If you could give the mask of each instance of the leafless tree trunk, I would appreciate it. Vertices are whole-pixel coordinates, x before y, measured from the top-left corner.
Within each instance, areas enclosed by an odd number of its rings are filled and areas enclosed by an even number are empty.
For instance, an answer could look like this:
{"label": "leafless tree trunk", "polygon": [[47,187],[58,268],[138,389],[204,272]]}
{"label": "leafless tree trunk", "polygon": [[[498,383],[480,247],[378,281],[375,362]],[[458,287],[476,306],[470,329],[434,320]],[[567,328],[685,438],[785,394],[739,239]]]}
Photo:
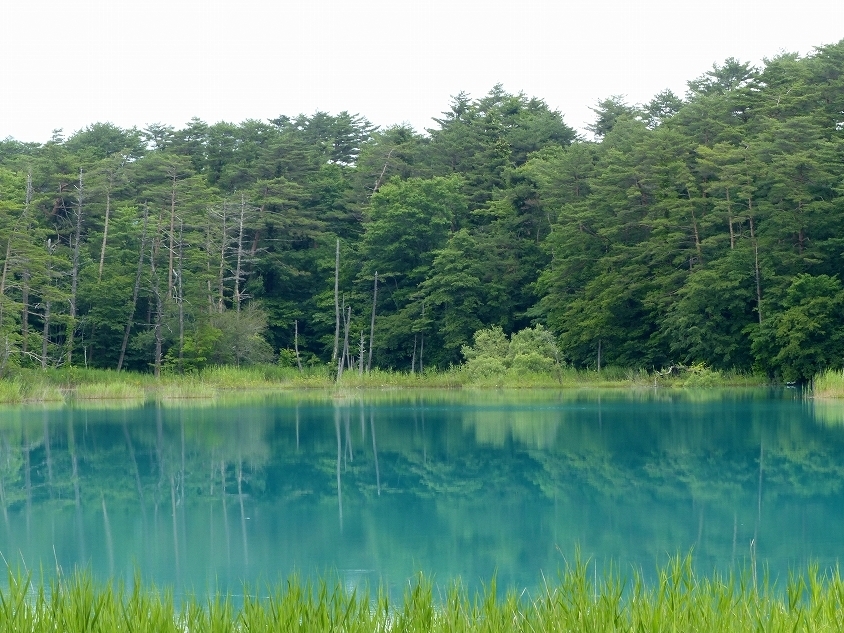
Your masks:
{"label": "leafless tree trunk", "polygon": [[118,362],[117,371],[121,371],[125,356],[128,340],[134,317],[142,276],[144,255],[146,247],[146,238],[148,219],[148,206],[145,202],[144,209],[143,226],[135,281],[129,314],[125,328]]}
{"label": "leafless tree trunk", "polygon": [[175,165],[168,170],[168,175],[171,180],[171,194],[170,217],[169,244],[168,277],[168,297],[173,297],[174,281],[174,247],[175,225],[175,212],[178,171]]}
{"label": "leafless tree trunk", "polygon": [[183,222],[180,217],[179,222],[178,264],[177,279],[176,289],[177,295],[179,326],[179,345],[178,368],[180,374],[183,370],[184,325],[184,304],[183,277]]}
{"label": "leafless tree trunk", "polygon": [[339,286],[339,272],[340,250],[340,242],[338,237],[336,243],[335,266],[335,282],[334,287],[335,309],[335,335],[333,352],[332,357],[332,361],[337,360],[339,342],[340,326]]}
{"label": "leafless tree trunk", "polygon": [[363,367],[364,345],[364,331],[362,330],[360,331],[359,354],[358,360],[359,370],[359,375],[362,376],[363,374]]}
{"label": "leafless tree trunk", "polygon": [[163,313],[163,304],[161,295],[160,282],[156,265],[156,253],[158,250],[158,243],[160,239],[160,222],[155,237],[152,241],[150,261],[150,271],[151,289],[156,301],[156,310],[154,331],[155,341],[154,370],[154,374],[157,379],[160,375],[161,366],[162,360],[162,335]]}
{"label": "leafless tree trunk", "polygon": [[98,274],[98,282],[101,281],[104,264],[104,258],[106,249],[108,234],[110,215],[110,199],[114,181],[114,170],[109,168],[106,192],[106,204],[104,222],[103,236],[100,254]]}
{"label": "leafless tree trunk", "polygon": [[395,148],[391,148],[386,158],[384,166],[380,174],[377,178],[374,184],[373,189],[373,195],[377,193],[386,174],[388,168],[389,160]]}
{"label": "leafless tree trunk", "polygon": [[601,355],[602,349],[601,347],[602,343],[600,337],[598,340],[597,362],[597,372],[600,373],[601,369]]}
{"label": "leafless tree trunk", "polygon": [[79,176],[79,183],[77,189],[77,204],[75,216],[75,228],[73,238],[73,248],[71,276],[71,291],[69,300],[70,304],[70,318],[67,331],[67,340],[66,345],[68,366],[72,366],[72,359],[77,312],[77,294],[79,271],[79,259],[84,196],[83,181],[83,171],[80,167]]}
{"label": "leafless tree trunk", "polygon": [[[419,362],[419,373],[422,374],[423,372],[423,364],[424,342],[424,329],[421,333],[420,349]],[[422,309],[422,319],[424,324],[425,308],[425,304],[423,300]]]}
{"label": "leafless tree trunk", "polygon": [[21,350],[24,355],[28,352],[29,332],[29,295],[31,274],[27,265],[22,271],[21,282],[21,299],[22,303],[21,318],[21,333],[22,337],[21,344]]}
{"label": "leafless tree trunk", "polygon": [[[42,340],[41,366],[42,370],[46,369],[48,356],[49,333],[51,313],[51,301],[48,294],[43,300],[43,313],[42,317],[43,321]],[[56,246],[48,238],[46,247],[48,252],[47,265],[47,283],[49,284],[52,277],[53,255]]]}
{"label": "leafless tree trunk", "polygon": [[344,319],[344,341],[342,353],[339,356],[337,376],[337,382],[341,379],[348,352],[348,334],[351,315],[351,306],[349,306],[347,310],[347,315]]}
{"label": "leafless tree trunk", "polygon": [[206,280],[208,304],[208,310],[210,315],[216,311],[215,308],[214,294],[212,288],[212,261],[210,255],[214,251],[211,233],[211,224],[210,217],[206,217],[205,249],[206,257]]}
{"label": "leafless tree trunk", "polygon": [[237,242],[236,263],[236,267],[234,277],[234,291],[233,302],[235,303],[236,311],[240,312],[242,298],[240,288],[242,277],[243,245],[244,223],[246,209],[245,196],[241,193],[241,204],[239,218],[239,226]]}
{"label": "leafless tree trunk", "polygon": [[224,309],[224,292],[225,260],[226,251],[228,239],[227,218],[227,207],[225,201],[222,206],[222,232],[220,250],[220,258],[218,276],[218,291],[217,312],[222,313]]}
{"label": "leafless tree trunk", "polygon": [[374,329],[377,301],[378,279],[378,274],[375,270],[374,280],[373,301],[372,307],[371,322],[369,345],[368,360],[366,370],[369,374],[371,367],[374,337]]}
{"label": "leafless tree trunk", "polygon": [[412,355],[411,370],[411,374],[415,373],[416,363],[416,355],[418,339],[418,335],[414,335],[414,346]]}
{"label": "leafless tree trunk", "polygon": [[299,372],[302,372],[302,368],[298,344],[298,320],[294,320],[294,346],[297,364]]}

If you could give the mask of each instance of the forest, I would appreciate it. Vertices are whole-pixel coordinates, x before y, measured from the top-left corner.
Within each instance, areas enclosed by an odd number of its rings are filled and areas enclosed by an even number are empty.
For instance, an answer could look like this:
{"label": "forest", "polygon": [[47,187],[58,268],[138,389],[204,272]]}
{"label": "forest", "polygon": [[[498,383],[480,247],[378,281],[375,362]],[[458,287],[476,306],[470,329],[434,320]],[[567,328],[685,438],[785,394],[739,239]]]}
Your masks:
{"label": "forest", "polygon": [[689,83],[683,97],[664,90],[646,104],[631,105],[618,95],[597,102],[587,140],[542,100],[495,87],[481,99],[458,93],[430,130],[419,132],[401,125],[378,129],[362,115],[340,112],[210,124],[195,118],[179,129],[157,123],[138,130],[98,122],[67,136],[58,129],[47,144],[0,140],[0,375],[19,367],[90,367],[149,372],[191,372],[210,365],[268,363],[373,367],[413,372],[462,364],[477,332],[515,334],[528,330],[551,336],[558,362],[581,368],[608,366],[653,369],[693,364],[767,374],[772,380],[802,380],[844,365],[844,290],[840,276],[844,251],[844,40],[804,56],[784,52],[756,67],[730,58]]}

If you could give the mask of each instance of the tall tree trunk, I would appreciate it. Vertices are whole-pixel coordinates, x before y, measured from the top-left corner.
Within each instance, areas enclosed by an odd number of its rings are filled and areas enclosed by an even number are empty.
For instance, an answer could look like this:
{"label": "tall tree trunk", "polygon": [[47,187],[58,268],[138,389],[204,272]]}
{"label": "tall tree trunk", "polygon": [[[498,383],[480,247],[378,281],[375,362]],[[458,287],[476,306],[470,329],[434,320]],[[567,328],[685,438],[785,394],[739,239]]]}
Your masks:
{"label": "tall tree trunk", "polygon": [[155,342],[154,365],[154,374],[156,378],[160,377],[160,373],[162,360],[162,335],[163,313],[163,304],[161,294],[160,283],[156,266],[156,254],[158,250],[158,243],[160,239],[160,222],[151,246],[150,269],[151,290],[155,299],[156,312],[155,317],[154,334]]}
{"label": "tall tree trunk", "polygon": [[298,369],[301,374],[302,371],[302,366],[299,352],[298,341],[298,320],[294,320],[294,346],[296,358]]}
{"label": "tall tree trunk", "polygon": [[225,259],[228,236],[227,223],[227,207],[225,201],[222,206],[222,231],[220,253],[220,258],[218,274],[218,293],[217,312],[222,313],[224,309],[224,285],[225,263]]}
{"label": "tall tree trunk", "polygon": [[368,359],[366,371],[369,373],[371,369],[372,355],[373,351],[374,333],[375,320],[377,301],[378,279],[378,274],[375,270],[374,281],[373,298],[369,344]]}
{"label": "tall tree trunk", "polygon": [[[423,364],[424,342],[424,328],[421,334],[420,348],[419,361],[419,373],[422,374],[423,372]],[[423,300],[422,307],[422,315],[423,325],[424,327],[425,304]]]}
{"label": "tall tree trunk", "polygon": [[[51,314],[51,301],[49,296],[43,299],[43,313],[42,317],[43,321],[42,337],[41,366],[42,370],[46,369],[48,357],[49,334]],[[48,252],[47,265],[47,285],[51,283],[53,263],[52,260],[55,246],[48,238],[46,247]]]}
{"label": "tall tree trunk", "polygon": [[129,314],[125,328],[118,362],[117,371],[121,371],[125,356],[129,336],[135,313],[142,275],[144,254],[146,247],[146,238],[148,219],[148,206],[145,202],[144,209],[143,226],[135,281]]}
{"label": "tall tree trunk", "polygon": [[[21,279],[22,301],[22,306],[21,323],[22,337],[21,346],[22,352],[25,356],[28,351],[29,327],[29,296],[31,273],[28,261],[25,261]],[[27,230],[30,225],[30,219],[29,212],[33,193],[32,180],[32,173],[30,169],[27,175],[25,205],[24,212],[26,216],[25,227]]]}
{"label": "tall tree trunk", "polygon": [[239,218],[239,226],[237,242],[236,262],[236,266],[234,278],[234,295],[233,299],[237,312],[240,312],[241,306],[241,292],[240,288],[242,272],[243,250],[244,219],[246,207],[244,194],[241,194],[241,204]]}
{"label": "tall tree trunk", "polygon": [[339,272],[340,250],[340,242],[338,237],[336,242],[335,265],[335,281],[334,288],[335,310],[335,331],[334,346],[332,356],[332,361],[337,360],[339,342],[340,326],[339,286]]}
{"label": "tall tree trunk", "polygon": [[348,306],[348,317],[344,316],[344,326],[345,332],[343,349],[338,358],[337,381],[339,382],[342,376],[348,351],[348,332],[351,315],[351,306]]}
{"label": "tall tree trunk", "polygon": [[209,314],[213,314],[215,310],[214,294],[212,288],[212,265],[211,254],[213,251],[213,246],[211,234],[211,226],[210,217],[206,217],[206,238],[205,242],[206,264],[206,282]]}
{"label": "tall tree trunk", "polygon": [[344,321],[344,335],[343,352],[342,354],[347,368],[351,368],[349,343],[348,343],[350,327],[351,311],[351,306],[348,306],[347,310],[348,314]]}
{"label": "tall tree trunk", "polygon": [[79,261],[82,220],[84,196],[83,181],[83,171],[80,167],[79,176],[79,181],[77,195],[76,219],[73,240],[73,248],[71,276],[71,291],[69,300],[70,306],[70,318],[67,331],[67,340],[66,345],[68,366],[72,366],[72,357],[73,351],[77,312],[77,294],[79,271]]}
{"label": "tall tree trunk", "polygon": [[183,223],[180,218],[179,225],[178,262],[177,281],[176,288],[178,307],[179,331],[178,369],[179,373],[183,372],[184,325],[184,301],[183,278]]}
{"label": "tall tree trunk", "polygon": [[[697,254],[697,259],[698,263],[702,263],[702,253],[699,228],[694,208],[694,202],[690,191],[688,187],[686,187],[686,192],[690,205],[690,211],[695,245],[695,249]],[[690,258],[689,266],[690,270],[693,268],[693,258]]]}
{"label": "tall tree trunk", "polygon": [[597,362],[597,372],[600,373],[601,369],[601,362],[602,342],[600,338],[598,340]]}
{"label": "tall tree trunk", "polygon": [[106,249],[108,234],[110,215],[110,203],[111,191],[113,186],[114,176],[114,171],[109,169],[108,176],[108,182],[106,190],[106,204],[103,235],[100,254],[98,274],[98,282],[101,281],[104,264],[104,258]]}
{"label": "tall tree trunk", "polygon": [[174,248],[175,226],[176,186],[178,173],[177,168],[174,166],[167,172],[171,179],[171,194],[170,217],[169,244],[168,275],[168,297],[173,297],[174,283]]}

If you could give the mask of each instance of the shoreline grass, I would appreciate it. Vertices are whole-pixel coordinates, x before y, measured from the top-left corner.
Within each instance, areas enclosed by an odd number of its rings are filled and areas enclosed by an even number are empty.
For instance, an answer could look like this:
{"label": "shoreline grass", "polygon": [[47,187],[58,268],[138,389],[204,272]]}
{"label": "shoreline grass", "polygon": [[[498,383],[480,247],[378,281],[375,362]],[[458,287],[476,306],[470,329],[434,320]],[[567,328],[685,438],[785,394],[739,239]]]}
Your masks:
{"label": "shoreline grass", "polygon": [[498,592],[494,577],[480,594],[470,595],[457,580],[442,590],[422,574],[408,580],[401,598],[392,599],[383,586],[375,590],[347,588],[340,580],[307,582],[293,576],[284,583],[259,588],[260,597],[247,585],[240,600],[226,593],[175,600],[173,592],[144,584],[137,572],[130,588],[123,582],[99,583],[86,571],[34,582],[32,576],[9,571],[7,585],[0,589],[0,629],[12,631],[136,631],[140,632],[189,631],[193,633],[217,631],[325,631],[403,633],[441,632],[634,631],[840,631],[844,582],[837,568],[821,573],[816,564],[799,573],[791,573],[783,586],[755,576],[755,567],[741,572],[705,575],[695,572],[690,555],[671,559],[649,583],[635,570],[624,576],[615,569],[594,577],[591,564],[577,560],[560,572],[554,581],[544,580],[536,590]]}
{"label": "shoreline grass", "polygon": [[813,397],[821,399],[839,399],[844,398],[844,370],[826,370],[817,375],[814,379],[812,385]]}
{"label": "shoreline grass", "polygon": [[370,372],[346,371],[337,382],[328,367],[318,366],[299,371],[295,368],[263,365],[249,367],[218,366],[187,374],[165,373],[157,379],[151,374],[84,368],[38,369],[16,369],[0,381],[0,404],[14,404],[60,402],[142,401],[153,400],[212,399],[234,392],[294,391],[299,390],[337,390],[444,389],[448,390],[531,389],[549,390],[591,388],[697,388],[765,386],[766,381],[758,376],[693,367],[670,373],[640,371],[608,367],[599,372],[563,367],[550,372],[509,372],[483,376],[471,376],[462,366],[442,370],[426,370],[423,374],[377,369]]}

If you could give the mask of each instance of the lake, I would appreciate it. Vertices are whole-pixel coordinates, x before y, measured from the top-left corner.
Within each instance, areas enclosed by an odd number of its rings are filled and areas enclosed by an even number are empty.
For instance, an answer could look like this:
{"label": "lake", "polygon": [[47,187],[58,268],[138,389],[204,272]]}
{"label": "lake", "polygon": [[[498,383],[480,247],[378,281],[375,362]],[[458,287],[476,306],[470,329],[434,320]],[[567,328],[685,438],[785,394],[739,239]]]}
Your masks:
{"label": "lake", "polygon": [[815,560],[823,567],[836,564],[844,547],[844,403],[809,401],[793,390],[750,389],[695,391],[645,389],[634,391],[495,392],[366,392],[339,397],[315,393],[246,396],[212,402],[172,402],[117,406],[35,406],[0,408],[0,551],[8,564],[49,574],[85,566],[98,577],[131,579],[137,570],[145,580],[186,592],[242,591],[242,583],[275,582],[291,575],[338,574],[344,583],[400,587],[421,570],[443,585],[458,577],[469,587],[480,587],[495,575],[499,586],[532,588],[578,554],[596,566],[638,567],[646,576],[671,555],[691,551],[701,572],[757,564],[780,577]]}

